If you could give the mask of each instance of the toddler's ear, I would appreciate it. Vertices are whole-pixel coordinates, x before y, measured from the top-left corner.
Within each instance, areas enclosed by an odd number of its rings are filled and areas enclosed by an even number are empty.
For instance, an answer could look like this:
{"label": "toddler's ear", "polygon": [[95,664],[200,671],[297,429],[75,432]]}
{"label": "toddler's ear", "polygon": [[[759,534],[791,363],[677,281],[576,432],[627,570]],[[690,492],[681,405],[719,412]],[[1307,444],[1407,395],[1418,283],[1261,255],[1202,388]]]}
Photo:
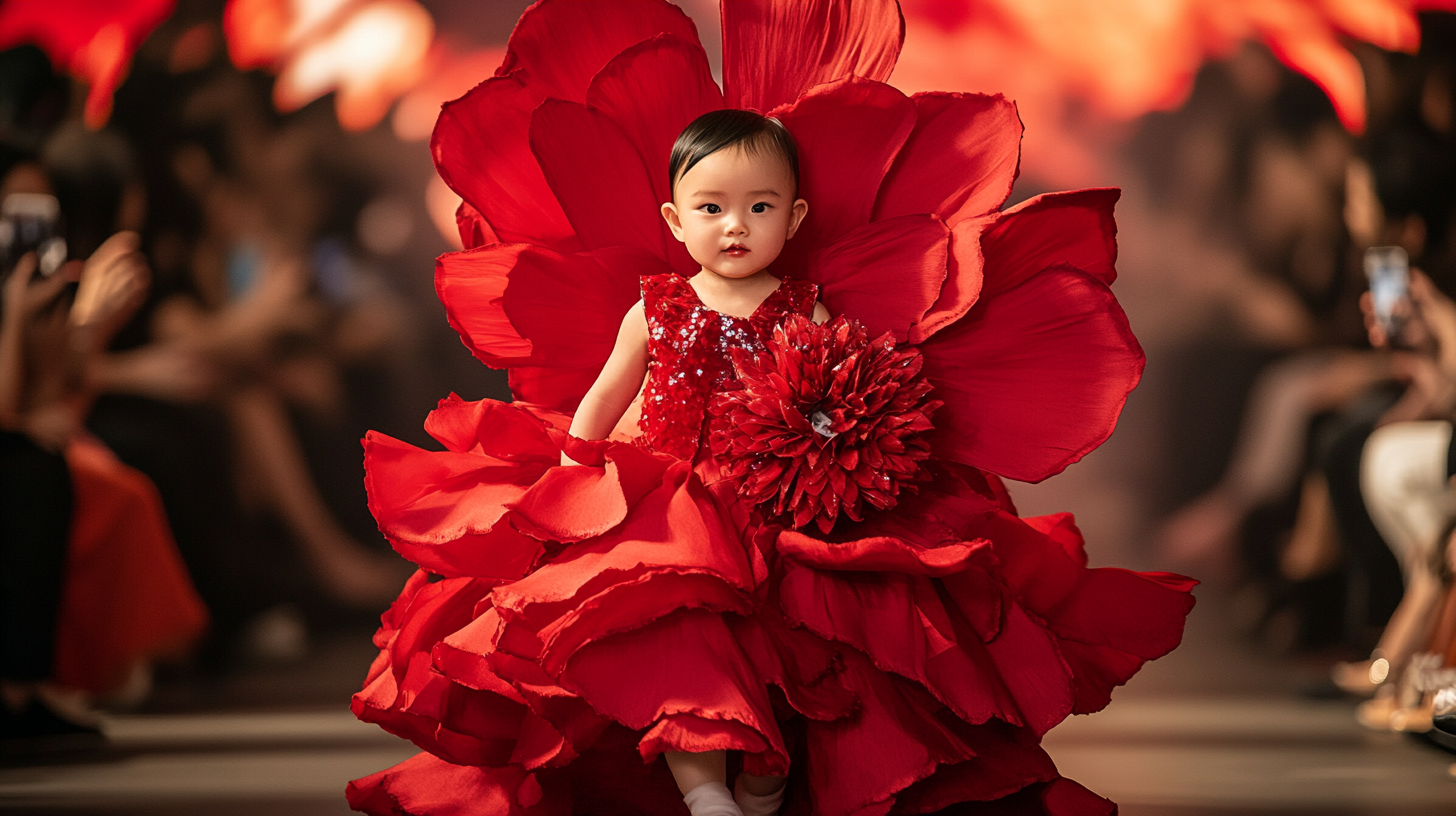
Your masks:
{"label": "toddler's ear", "polygon": [[675,238],[681,242],[685,241],[680,217],[675,205],[672,201],[661,204],[661,213]]}
{"label": "toddler's ear", "polygon": [[792,205],[789,226],[786,235],[786,240],[792,238],[801,224],[803,219],[807,213],[808,205],[806,201],[802,199],[796,199]]}

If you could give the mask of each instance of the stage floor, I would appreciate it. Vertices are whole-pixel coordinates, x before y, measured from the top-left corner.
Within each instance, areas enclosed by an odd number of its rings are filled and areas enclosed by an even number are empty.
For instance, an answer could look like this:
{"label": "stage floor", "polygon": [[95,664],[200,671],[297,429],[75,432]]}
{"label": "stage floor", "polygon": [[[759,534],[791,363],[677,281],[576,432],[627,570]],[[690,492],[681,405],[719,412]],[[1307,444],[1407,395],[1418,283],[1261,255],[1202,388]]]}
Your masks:
{"label": "stage floor", "polygon": [[[1402,735],[1370,733],[1353,722],[1353,701],[1308,701],[1293,692],[1309,675],[1308,667],[1262,658],[1222,628],[1228,617],[1226,604],[1202,603],[1194,616],[1185,648],[1154,665],[1114,696],[1112,708],[1100,714],[1074,718],[1050,733],[1045,743],[1064,774],[1121,803],[1123,816],[1443,816],[1456,813],[1456,781],[1447,774],[1454,757]],[[361,647],[350,640],[309,665],[260,673],[211,687],[162,689],[154,713],[110,717],[108,750],[61,763],[0,766],[0,812],[14,816],[142,816],[212,815],[325,816],[350,813],[341,795],[346,781],[389,766],[415,753],[412,746],[352,719],[346,708],[347,691],[368,661],[367,639]],[[309,686],[290,698],[287,688],[306,676]],[[330,682],[338,683],[337,702],[331,700]]]}

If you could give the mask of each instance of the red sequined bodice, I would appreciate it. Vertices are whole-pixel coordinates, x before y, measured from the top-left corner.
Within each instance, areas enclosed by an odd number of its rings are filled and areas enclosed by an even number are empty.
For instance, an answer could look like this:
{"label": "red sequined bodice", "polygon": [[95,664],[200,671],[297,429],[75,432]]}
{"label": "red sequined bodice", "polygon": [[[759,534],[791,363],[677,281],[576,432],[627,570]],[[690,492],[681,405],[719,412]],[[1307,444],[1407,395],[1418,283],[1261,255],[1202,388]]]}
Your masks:
{"label": "red sequined bodice", "polygon": [[643,277],[641,287],[648,329],[649,362],[640,421],[642,443],[652,449],[689,460],[698,450],[708,400],[732,374],[730,348],[761,350],[774,329],[788,314],[812,315],[819,287],[812,283],[785,278],[748,318],[722,314],[706,307],[685,278],[672,274]]}

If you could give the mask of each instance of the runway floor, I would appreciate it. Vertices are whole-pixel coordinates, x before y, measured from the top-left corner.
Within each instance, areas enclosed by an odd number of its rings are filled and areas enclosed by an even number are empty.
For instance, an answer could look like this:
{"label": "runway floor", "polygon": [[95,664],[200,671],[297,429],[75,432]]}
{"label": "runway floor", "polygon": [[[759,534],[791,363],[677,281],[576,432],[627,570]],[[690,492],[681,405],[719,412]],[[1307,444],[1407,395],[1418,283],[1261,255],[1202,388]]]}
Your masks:
{"label": "runway floor", "polygon": [[[1456,783],[1447,772],[1455,757],[1406,736],[1365,732],[1352,720],[1353,701],[1307,701],[1290,692],[1307,669],[1258,657],[1221,629],[1221,611],[1206,603],[1195,614],[1185,648],[1151,667],[1116,695],[1109,711],[1068,721],[1050,734],[1045,743],[1064,774],[1121,803],[1123,816],[1447,816],[1456,813]],[[346,781],[393,764],[415,753],[412,746],[353,720],[345,706],[347,690],[331,700],[329,675],[346,688],[356,660],[367,663],[368,652],[350,640],[312,665],[259,673],[223,684],[158,695],[157,712],[110,717],[105,724],[111,747],[103,752],[56,764],[10,764],[0,768],[0,812],[14,816],[142,816],[265,814],[272,816],[324,816],[349,813],[341,792]]]}

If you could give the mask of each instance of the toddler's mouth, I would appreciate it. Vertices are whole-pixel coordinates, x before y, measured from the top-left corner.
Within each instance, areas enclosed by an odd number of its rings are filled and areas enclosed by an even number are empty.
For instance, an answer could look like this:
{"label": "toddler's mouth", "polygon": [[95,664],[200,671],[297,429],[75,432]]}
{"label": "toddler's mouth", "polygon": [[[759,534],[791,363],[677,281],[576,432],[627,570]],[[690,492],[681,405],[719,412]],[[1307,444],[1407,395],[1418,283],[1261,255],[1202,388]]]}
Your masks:
{"label": "toddler's mouth", "polygon": [[724,251],[732,257],[740,257],[749,253],[751,250],[745,246],[737,243],[726,248]]}

